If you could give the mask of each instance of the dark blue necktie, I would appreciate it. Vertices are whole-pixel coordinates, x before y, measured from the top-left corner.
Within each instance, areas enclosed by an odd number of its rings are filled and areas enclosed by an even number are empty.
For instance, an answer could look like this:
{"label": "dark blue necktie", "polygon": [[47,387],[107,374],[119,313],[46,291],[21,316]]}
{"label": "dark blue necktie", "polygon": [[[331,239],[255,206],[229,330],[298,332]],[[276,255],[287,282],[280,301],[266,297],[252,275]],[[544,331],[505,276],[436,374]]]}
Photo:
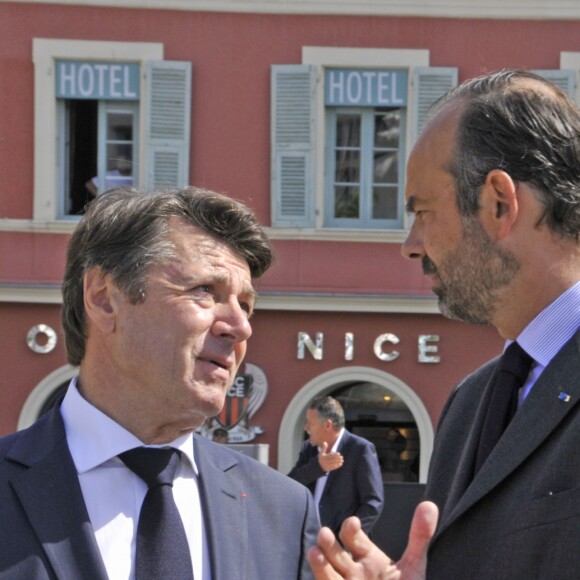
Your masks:
{"label": "dark blue necktie", "polygon": [[491,398],[487,411],[477,453],[475,465],[475,474],[479,470],[498,441],[517,410],[518,402],[518,392],[525,382],[530,370],[533,359],[514,340],[504,352],[499,361],[497,373],[492,388]]}
{"label": "dark blue necktie", "polygon": [[138,521],[135,572],[136,580],[184,580],[193,578],[193,574],[190,551],[182,521],[173,497],[172,488],[175,475],[180,459],[180,451],[173,449],[167,449],[139,447],[120,454],[120,459],[138,476],[147,484],[149,488],[144,500]]}

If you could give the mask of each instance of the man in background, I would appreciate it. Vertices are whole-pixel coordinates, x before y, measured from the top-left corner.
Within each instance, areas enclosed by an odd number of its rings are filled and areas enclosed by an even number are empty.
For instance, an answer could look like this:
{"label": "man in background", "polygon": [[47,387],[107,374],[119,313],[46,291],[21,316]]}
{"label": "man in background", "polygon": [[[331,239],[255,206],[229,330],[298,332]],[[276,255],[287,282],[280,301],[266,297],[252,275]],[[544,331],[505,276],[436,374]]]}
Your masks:
{"label": "man in background", "polygon": [[347,517],[355,515],[360,519],[362,527],[366,533],[370,533],[381,512],[383,503],[383,483],[375,446],[370,442],[345,430],[344,412],[339,402],[329,395],[312,401],[306,413],[305,430],[309,437],[302,447],[297,463],[288,475],[309,488],[312,493],[318,509],[321,525],[328,527],[337,534],[342,523]]}
{"label": "man in background", "polygon": [[225,428],[218,427],[213,430],[212,435],[212,440],[217,443],[223,444],[227,444],[229,439],[228,432]]}

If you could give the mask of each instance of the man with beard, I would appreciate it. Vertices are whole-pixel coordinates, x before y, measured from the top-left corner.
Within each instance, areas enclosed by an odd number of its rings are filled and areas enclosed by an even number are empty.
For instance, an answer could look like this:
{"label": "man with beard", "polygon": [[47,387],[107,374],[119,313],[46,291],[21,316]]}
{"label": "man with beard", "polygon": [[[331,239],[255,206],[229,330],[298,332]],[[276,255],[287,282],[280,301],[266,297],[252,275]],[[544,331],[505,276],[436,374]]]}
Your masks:
{"label": "man with beard", "polygon": [[[466,82],[439,100],[409,159],[406,200],[414,221],[402,251],[407,258],[420,260],[445,316],[478,324],[492,324],[506,341],[506,354],[475,371],[453,391],[441,415],[428,477],[425,501],[418,506],[411,528],[408,547],[400,562],[393,562],[367,539],[355,518],[346,521],[340,534],[349,555],[326,528],[319,533],[319,544],[309,555],[316,578],[473,579],[494,578],[577,578],[580,562],[577,545],[580,534],[580,331],[580,116],[576,105],[551,83],[524,71],[503,71]],[[520,385],[514,385],[513,416],[506,405],[506,427],[495,402],[507,386],[495,378],[505,373],[520,374]],[[514,351],[520,351],[518,368],[503,369],[507,360],[515,361]],[[487,437],[495,429],[495,439]]]}

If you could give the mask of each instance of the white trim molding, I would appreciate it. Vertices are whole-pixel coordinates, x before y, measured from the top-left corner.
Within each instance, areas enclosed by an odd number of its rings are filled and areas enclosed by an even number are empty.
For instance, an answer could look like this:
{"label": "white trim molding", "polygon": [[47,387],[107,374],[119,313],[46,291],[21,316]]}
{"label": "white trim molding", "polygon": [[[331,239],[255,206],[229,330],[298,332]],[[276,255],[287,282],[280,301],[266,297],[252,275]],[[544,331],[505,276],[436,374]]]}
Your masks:
{"label": "white trim molding", "polygon": [[318,376],[311,380],[298,391],[289,404],[283,416],[278,436],[278,470],[284,473],[288,473],[295,463],[303,438],[304,417],[309,404],[315,397],[327,394],[343,384],[351,382],[368,382],[380,385],[397,395],[406,405],[412,414],[417,425],[420,441],[420,467],[419,480],[422,484],[426,481],[428,467],[433,448],[434,430],[428,411],[419,397],[408,385],[392,374],[368,367],[357,366],[334,369]]}
{"label": "white trim molding", "polygon": [[576,73],[576,88],[575,101],[577,104],[580,103],[580,52],[561,52],[560,59],[560,69],[573,69]]}
{"label": "white trim molding", "polygon": [[509,19],[531,20],[536,19],[552,20],[575,19],[580,18],[580,3],[576,0],[480,0],[476,2],[472,0],[356,0],[254,0],[11,0],[15,3],[24,3],[47,4],[163,10],[178,10],[196,12],[213,12],[275,14],[338,15],[410,17]]}
{"label": "white trim molding", "polygon": [[[259,295],[255,310],[339,312],[397,313],[420,314],[440,314],[435,295],[412,295],[408,296],[398,295],[311,294],[303,293],[265,293]],[[62,296],[60,286],[0,284],[0,303],[62,304]]]}
{"label": "white trim molding", "polygon": [[60,286],[54,285],[28,285],[6,284],[0,284],[0,303],[21,303],[44,304],[62,304],[62,295]]}
{"label": "white trim molding", "polygon": [[437,299],[434,295],[415,296],[371,295],[304,294],[268,293],[258,295],[258,300],[256,306],[257,310],[307,311],[328,312],[353,312],[386,313],[431,314],[440,314]]}
{"label": "white trim molding", "polygon": [[[54,86],[56,60],[69,58],[82,59],[123,60],[139,62],[163,59],[163,45],[159,43],[146,43],[91,41],[33,38],[34,86],[34,193],[33,219],[47,225],[58,219],[59,208],[58,172],[57,115],[57,101]],[[72,216],[71,220],[75,225],[78,220]]]}
{"label": "white trim molding", "polygon": [[[307,229],[301,228],[279,228],[263,227],[264,230],[270,240],[333,241],[356,243],[403,243],[409,233],[405,230],[358,230],[334,228]],[[77,219],[57,220],[36,220],[0,218],[0,232],[55,234],[71,235],[80,219],[80,215]]]}
{"label": "white trim molding", "polygon": [[[343,47],[306,46],[302,47],[302,64],[318,66],[318,75],[322,80],[325,67],[338,67],[371,68],[376,67],[405,68],[410,72],[416,67],[425,67],[429,65],[430,52],[425,49],[378,49]],[[317,229],[312,234],[312,238],[301,237],[301,239],[352,241],[370,241],[396,243],[402,243],[406,236],[405,230],[383,231],[371,231],[367,233],[357,229],[349,233],[331,228],[324,228],[325,170],[324,162],[326,141],[322,138],[316,138],[316,148],[314,156],[315,172],[315,183],[314,187]],[[315,133],[319,136],[326,135],[326,122],[324,98],[324,91],[318,89],[315,115],[316,123]],[[405,160],[409,158],[413,141],[410,122],[407,126]],[[408,227],[409,216],[404,214],[404,228]],[[309,235],[306,231],[303,236]],[[409,74],[409,80],[413,75]],[[269,234],[275,233],[269,230]]]}
{"label": "white trim molding", "polygon": [[41,409],[48,398],[60,385],[70,380],[78,373],[78,369],[70,365],[65,365],[52,372],[43,379],[32,391],[26,400],[21,411],[18,422],[18,430],[26,428],[33,424],[38,418]]}
{"label": "white trim molding", "polygon": [[406,239],[409,231],[403,230],[375,230],[353,229],[329,228],[278,228],[266,227],[263,228],[269,239],[274,240],[326,241],[333,241],[355,243],[393,243],[402,244]]}
{"label": "white trim molding", "polygon": [[6,232],[25,233],[71,234],[78,222],[81,216],[75,220],[32,220],[22,219],[0,218],[0,231]]}

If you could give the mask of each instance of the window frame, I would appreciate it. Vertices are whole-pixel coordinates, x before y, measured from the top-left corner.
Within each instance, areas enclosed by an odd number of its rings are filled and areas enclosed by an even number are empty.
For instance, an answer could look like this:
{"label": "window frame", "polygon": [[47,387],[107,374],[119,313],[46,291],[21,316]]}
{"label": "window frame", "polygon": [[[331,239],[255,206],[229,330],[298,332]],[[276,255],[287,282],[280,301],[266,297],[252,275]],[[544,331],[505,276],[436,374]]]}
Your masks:
{"label": "window frame", "polygon": [[[382,229],[395,230],[403,228],[404,218],[404,194],[405,172],[406,128],[407,107],[395,107],[391,109],[400,111],[400,135],[398,152],[397,219],[372,219],[372,211],[374,155],[376,148],[374,144],[374,120],[380,109],[389,109],[389,107],[339,107],[327,106],[325,111],[326,145],[325,161],[326,167],[326,173],[324,209],[324,218],[323,222],[325,228],[343,228],[363,230]],[[359,207],[360,218],[338,218],[334,216],[335,195],[334,188],[336,137],[336,120],[338,114],[353,114],[360,115],[361,123]]]}
{"label": "window frame", "polygon": [[[314,149],[313,153],[314,167],[313,191],[315,210],[315,223],[312,229],[300,229],[289,227],[273,227],[266,229],[272,239],[308,239],[333,241],[378,242],[401,243],[405,238],[409,223],[409,217],[403,212],[403,222],[400,229],[377,230],[349,228],[331,228],[324,225],[325,182],[327,169],[325,164],[326,130],[326,122],[324,92],[320,86],[315,95],[314,114]],[[345,67],[356,68],[382,68],[386,69],[405,68],[409,70],[409,83],[412,83],[412,72],[415,67],[430,67],[430,54],[428,49],[385,49],[338,47],[323,47],[303,46],[301,64],[315,66],[318,70],[318,79],[324,79],[323,71],[325,67],[341,68]],[[409,155],[413,144],[412,124],[408,118],[416,112],[409,110],[415,106],[410,99],[415,87],[409,86],[405,142],[405,151],[401,151],[405,163]]]}
{"label": "window frame", "polygon": [[[133,154],[132,165],[137,171],[133,173],[135,187],[141,186],[138,170],[140,165],[139,160],[140,135],[139,128],[140,111],[142,107],[140,101],[121,101],[101,99],[97,101],[98,118],[97,161],[97,170],[96,175],[87,176],[87,180],[93,177],[98,177],[99,183],[104,183],[106,174],[106,153],[108,140],[106,136],[106,127],[107,115],[114,110],[131,115],[133,120],[133,138],[131,142]],[[69,133],[69,125],[66,111],[67,99],[58,99],[57,110],[59,133],[63,138],[60,142],[60,148],[58,152],[58,206],[56,219],[65,221],[78,220],[80,215],[67,213],[67,178],[70,161],[69,152],[66,141],[66,137]],[[99,194],[103,192],[99,190]]]}
{"label": "window frame", "polygon": [[[340,47],[311,47],[305,46],[302,50],[302,64],[319,66],[323,80],[322,70],[326,67],[341,68],[345,67],[371,69],[382,68],[386,69],[405,68],[409,70],[409,83],[411,83],[413,67],[429,67],[430,54],[428,49],[375,49]],[[315,163],[315,173],[314,192],[316,212],[316,228],[318,236],[326,230],[331,239],[347,240],[352,239],[357,241],[366,238],[360,236],[360,232],[368,232],[368,236],[380,238],[376,241],[388,241],[399,242],[404,241],[409,224],[407,215],[403,211],[403,222],[401,228],[375,232],[371,230],[328,228],[324,226],[325,170],[325,163]],[[324,97],[324,90],[319,90],[316,95],[315,112],[315,135],[324,136],[326,132],[326,121]],[[326,138],[316,138],[314,159],[325,160]],[[410,154],[413,142],[411,130],[411,123],[407,122],[405,144],[406,148],[403,152],[405,163]],[[412,105],[411,97],[414,87],[409,87],[408,95],[407,116],[415,113],[408,110]]]}
{"label": "window frame", "polygon": [[[108,146],[111,141],[107,135],[107,127],[108,115],[114,113],[119,113],[132,116],[132,138],[130,142],[132,149],[132,156],[131,161],[132,167],[133,185],[137,187],[141,186],[142,182],[139,178],[139,168],[141,164],[138,153],[140,145],[140,139],[139,122],[142,106],[141,101],[125,101],[103,100],[99,102],[98,127],[98,175],[99,183],[105,183],[107,171],[107,155]],[[102,193],[101,188],[99,188],[99,193]]]}
{"label": "window frame", "polygon": [[[162,43],[109,42],[34,38],[33,43],[34,83],[34,191],[33,220],[39,222],[55,222],[71,221],[75,216],[63,216],[63,202],[60,185],[62,170],[62,159],[59,154],[64,149],[61,143],[62,135],[58,112],[58,100],[55,94],[55,61],[63,59],[121,61],[138,62],[141,66],[141,85],[144,86],[145,63],[149,61],[162,61],[164,57],[164,48]],[[144,108],[140,106],[138,129],[142,136],[145,121]],[[141,164],[137,178],[139,183],[144,183],[143,164]],[[142,160],[144,144],[139,142],[138,158]],[[140,105],[144,102],[141,96]]]}

